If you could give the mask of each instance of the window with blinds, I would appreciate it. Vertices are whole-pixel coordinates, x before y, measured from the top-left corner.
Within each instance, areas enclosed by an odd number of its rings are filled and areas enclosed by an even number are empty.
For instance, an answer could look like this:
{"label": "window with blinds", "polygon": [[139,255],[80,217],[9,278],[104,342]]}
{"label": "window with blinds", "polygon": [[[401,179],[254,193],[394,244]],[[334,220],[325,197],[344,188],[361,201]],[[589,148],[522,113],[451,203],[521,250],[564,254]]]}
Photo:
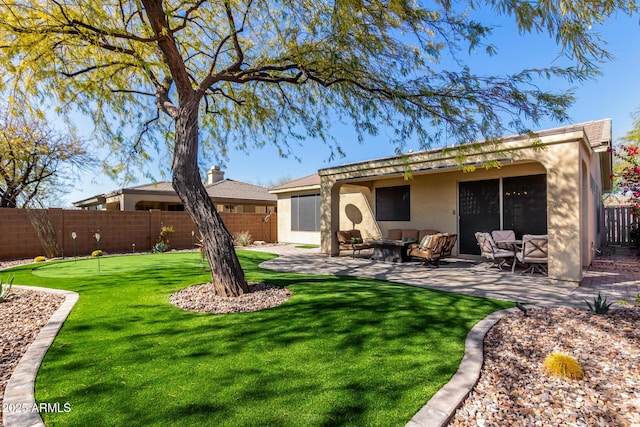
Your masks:
{"label": "window with blinds", "polygon": [[307,195],[291,196],[291,231],[320,231],[320,194],[313,194],[311,195]]}

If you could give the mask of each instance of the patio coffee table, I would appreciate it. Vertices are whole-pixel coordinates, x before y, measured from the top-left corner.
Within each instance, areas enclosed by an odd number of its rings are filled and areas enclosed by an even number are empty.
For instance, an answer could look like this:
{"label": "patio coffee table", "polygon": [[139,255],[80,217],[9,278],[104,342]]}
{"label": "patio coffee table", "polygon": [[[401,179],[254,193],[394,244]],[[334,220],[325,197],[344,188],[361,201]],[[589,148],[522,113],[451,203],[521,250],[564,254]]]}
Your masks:
{"label": "patio coffee table", "polygon": [[406,262],[412,260],[407,254],[408,247],[412,242],[407,242],[399,240],[373,240],[368,242],[373,248],[373,254],[371,259],[379,261],[394,262]]}

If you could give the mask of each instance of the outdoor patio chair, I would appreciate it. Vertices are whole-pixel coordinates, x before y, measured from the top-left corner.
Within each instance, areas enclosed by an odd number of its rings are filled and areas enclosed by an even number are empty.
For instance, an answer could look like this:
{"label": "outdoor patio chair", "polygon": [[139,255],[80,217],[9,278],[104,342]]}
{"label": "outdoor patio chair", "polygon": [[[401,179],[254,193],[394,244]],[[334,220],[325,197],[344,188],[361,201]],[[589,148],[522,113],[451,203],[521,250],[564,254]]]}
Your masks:
{"label": "outdoor patio chair", "polygon": [[361,234],[360,230],[355,229],[351,230],[342,230],[337,232],[337,237],[339,244],[339,250],[352,250],[352,257],[355,258],[356,252],[360,254],[360,250],[372,248],[370,244],[364,241]]}
{"label": "outdoor patio chair", "polygon": [[496,245],[500,249],[511,250],[515,250],[515,247],[513,243],[502,243],[498,241],[503,240],[516,240],[515,232],[512,230],[493,230],[491,233],[492,238]]}
{"label": "outdoor patio chair", "polygon": [[447,239],[443,248],[442,253],[442,258],[448,257],[452,256],[452,250],[455,245],[457,241],[457,234],[447,234]]}
{"label": "outdoor patio chair", "polygon": [[425,241],[423,247],[416,243],[409,246],[408,253],[409,256],[423,259],[425,265],[433,265],[438,267],[439,263],[443,256],[443,252],[448,240],[448,234],[439,233],[433,235]]}
{"label": "outdoor patio chair", "polygon": [[537,271],[544,275],[547,275],[548,251],[548,235],[536,235],[524,234],[522,241],[522,249],[516,254],[517,260],[521,263],[527,264],[529,267],[520,274],[530,273],[533,274]]}
{"label": "outdoor patio chair", "polygon": [[503,266],[509,259],[513,260],[515,257],[515,250],[507,250],[498,248],[490,234],[486,232],[476,232],[475,236],[481,251],[481,256],[491,261],[490,267],[497,266],[501,271]]}
{"label": "outdoor patio chair", "polygon": [[419,230],[415,229],[390,229],[387,234],[387,240],[400,240],[406,242],[417,242],[419,237]]}

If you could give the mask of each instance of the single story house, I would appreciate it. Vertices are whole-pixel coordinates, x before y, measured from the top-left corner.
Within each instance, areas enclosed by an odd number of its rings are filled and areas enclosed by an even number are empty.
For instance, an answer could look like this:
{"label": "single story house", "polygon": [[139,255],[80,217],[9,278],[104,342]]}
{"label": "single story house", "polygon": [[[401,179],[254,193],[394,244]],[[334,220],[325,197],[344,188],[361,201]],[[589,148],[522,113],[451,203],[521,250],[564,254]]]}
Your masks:
{"label": "single story house", "polygon": [[612,156],[610,150],[612,141],[611,120],[606,119],[540,131],[534,134],[515,135],[488,142],[435,149],[321,169],[318,174],[271,189],[278,197],[279,240],[297,243],[319,243],[324,254],[335,255],[339,253],[336,235],[337,230],[358,228],[366,239],[386,236],[388,230],[397,228],[432,229],[458,234],[458,243],[453,252],[459,255],[479,254],[474,232],[498,229],[513,229],[519,238],[523,234],[549,234],[548,277],[559,280],[580,281],[584,270],[590,265],[603,237],[602,222],[602,195],[611,191]]}
{"label": "single story house", "polygon": [[[99,195],[72,203],[76,208],[95,210],[114,210],[127,211],[157,209],[165,211],[184,211],[184,207],[169,181],[149,184],[119,189],[115,191]],[[277,197],[269,192],[267,188],[256,185],[224,178],[224,174],[217,165],[208,170],[205,186],[206,190],[219,212],[258,213],[271,213],[276,211]]]}

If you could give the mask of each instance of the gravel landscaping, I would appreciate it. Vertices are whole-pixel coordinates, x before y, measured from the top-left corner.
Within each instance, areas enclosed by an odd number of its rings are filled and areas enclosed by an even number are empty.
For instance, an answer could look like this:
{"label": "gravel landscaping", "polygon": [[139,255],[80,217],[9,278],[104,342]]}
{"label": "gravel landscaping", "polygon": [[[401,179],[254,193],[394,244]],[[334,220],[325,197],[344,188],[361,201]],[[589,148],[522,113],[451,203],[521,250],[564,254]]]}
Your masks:
{"label": "gravel landscaping", "polygon": [[[64,296],[44,292],[12,288],[11,294],[0,306],[0,396],[4,396],[4,391],[13,371],[30,345],[34,341],[40,330],[63,302],[65,298]],[[0,411],[0,421],[2,415]]]}
{"label": "gravel landscaping", "polygon": [[[505,316],[487,334],[484,341],[484,363],[479,381],[450,422],[450,426],[552,426],[640,426],[640,329],[640,307],[612,310],[606,315],[591,315],[584,309],[557,308],[531,308],[527,310],[528,318],[521,313]],[[576,358],[585,371],[582,381],[553,377],[542,370],[545,357],[551,352],[560,352]]]}
{"label": "gravel landscaping", "polygon": [[221,314],[239,312],[250,312],[262,310],[276,306],[289,299],[291,295],[289,290],[272,285],[263,283],[249,283],[249,292],[238,297],[222,297],[214,294],[214,286],[210,283],[195,285],[181,290],[171,295],[169,299],[171,303],[178,307],[188,311],[207,312]]}

